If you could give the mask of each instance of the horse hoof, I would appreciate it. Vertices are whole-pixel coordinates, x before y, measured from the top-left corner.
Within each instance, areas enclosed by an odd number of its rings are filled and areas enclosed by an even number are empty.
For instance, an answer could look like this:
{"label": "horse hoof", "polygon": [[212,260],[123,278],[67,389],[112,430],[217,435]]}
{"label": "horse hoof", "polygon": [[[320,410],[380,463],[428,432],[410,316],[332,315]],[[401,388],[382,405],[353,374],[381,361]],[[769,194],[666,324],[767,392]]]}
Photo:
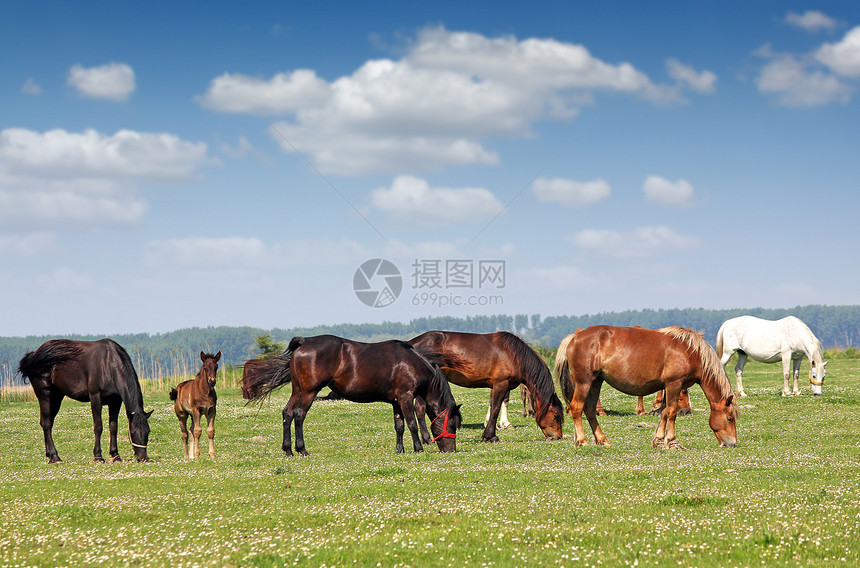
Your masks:
{"label": "horse hoof", "polygon": [[686,448],[682,446],[679,442],[675,441],[672,442],[667,445],[667,449],[676,449],[685,450]]}
{"label": "horse hoof", "polygon": [[57,458],[53,459],[51,458],[50,457],[48,461],[49,465],[60,464],[64,463],[63,462],[61,459]]}
{"label": "horse hoof", "polygon": [[483,443],[484,442],[491,443],[499,442],[499,438],[498,437],[494,435],[494,436],[487,438],[482,438]]}
{"label": "horse hoof", "polygon": [[500,428],[503,429],[513,429],[515,428],[513,424],[511,423],[507,423],[500,425]]}
{"label": "horse hoof", "polygon": [[105,460],[101,457],[94,457],[93,462],[96,463],[105,463]]}

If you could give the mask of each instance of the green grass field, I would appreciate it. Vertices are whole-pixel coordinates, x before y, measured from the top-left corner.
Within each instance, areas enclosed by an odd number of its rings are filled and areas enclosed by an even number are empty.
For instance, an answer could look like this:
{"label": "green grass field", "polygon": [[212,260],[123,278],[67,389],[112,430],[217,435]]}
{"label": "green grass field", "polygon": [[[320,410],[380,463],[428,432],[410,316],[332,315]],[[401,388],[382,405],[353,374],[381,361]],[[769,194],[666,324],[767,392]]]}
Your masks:
{"label": "green grass field", "polygon": [[[546,442],[533,421],[512,411],[515,429],[500,431],[500,444],[479,443],[489,391],[453,388],[463,406],[465,426],[458,434],[458,453],[441,455],[433,446],[421,454],[396,455],[390,405],[316,402],[304,426],[310,457],[286,459],[281,452],[281,410],[289,394],[287,387],[261,407],[246,407],[235,391],[220,387],[215,459],[184,462],[176,419],[164,387],[145,394],[146,407],[154,409],[148,463],[92,464],[92,426],[89,406],[66,399],[53,432],[63,465],[47,466],[35,402],[0,402],[0,566],[635,566],[857,566],[860,555],[860,359],[832,360],[822,398],[813,398],[806,382],[803,396],[782,398],[780,366],[749,363],[744,384],[750,396],[741,400],[738,448],[721,450],[708,426],[707,404],[700,389],[691,391],[695,414],[678,419],[678,436],[688,450],[653,450],[650,444],[657,417],[634,415],[635,399],[605,388],[602,403],[615,414],[600,419],[612,448],[574,448],[571,419],[566,420],[564,441]],[[122,415],[120,451],[125,459],[133,457]]]}

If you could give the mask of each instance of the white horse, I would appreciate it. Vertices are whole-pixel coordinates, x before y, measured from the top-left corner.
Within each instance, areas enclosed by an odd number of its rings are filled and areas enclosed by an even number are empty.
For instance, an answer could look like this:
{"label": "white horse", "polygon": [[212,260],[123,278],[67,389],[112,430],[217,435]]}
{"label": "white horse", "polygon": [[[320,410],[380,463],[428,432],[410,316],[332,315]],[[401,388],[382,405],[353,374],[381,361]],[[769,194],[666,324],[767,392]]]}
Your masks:
{"label": "white horse", "polygon": [[[717,334],[716,351],[724,366],[734,353],[738,352],[738,359],[735,367],[738,396],[746,396],[742,384],[742,373],[748,357],[760,362],[771,363],[782,361],[784,381],[783,396],[801,394],[798,383],[800,365],[804,354],[810,360],[810,377],[813,395],[820,395],[826,374],[826,364],[823,360],[821,343],[801,320],[792,316],[775,321],[761,319],[751,316],[742,316],[724,321]],[[789,391],[789,375],[793,363],[793,390]]]}

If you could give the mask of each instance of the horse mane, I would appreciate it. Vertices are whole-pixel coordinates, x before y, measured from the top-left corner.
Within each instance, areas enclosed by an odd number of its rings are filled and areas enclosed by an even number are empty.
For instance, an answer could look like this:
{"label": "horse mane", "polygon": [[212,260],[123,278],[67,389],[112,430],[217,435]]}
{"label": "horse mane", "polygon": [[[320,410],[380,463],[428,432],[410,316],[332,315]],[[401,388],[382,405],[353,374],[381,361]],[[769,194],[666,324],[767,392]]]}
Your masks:
{"label": "horse mane", "polygon": [[70,340],[59,339],[46,342],[36,350],[26,353],[19,362],[18,371],[26,380],[49,373],[54,366],[71,360],[75,360],[82,354],[82,347]]}
{"label": "horse mane", "polygon": [[670,326],[658,330],[658,331],[684,343],[689,350],[699,358],[703,371],[701,382],[719,389],[721,398],[725,399],[733,395],[731,384],[716,352],[704,339],[702,333],[687,328],[676,326]]}
{"label": "horse mane", "polygon": [[561,403],[556,394],[552,376],[547,365],[527,343],[513,333],[507,332],[497,332],[494,336],[494,341],[502,346],[512,357],[514,366],[518,368],[523,379],[536,404],[536,409],[538,422],[555,406],[559,409],[559,415],[563,417]]}
{"label": "horse mane", "polygon": [[424,347],[417,347],[412,345],[407,342],[403,342],[406,346],[422,359],[433,371],[432,375],[428,382],[428,392],[432,390],[441,393],[441,400],[445,408],[452,408],[456,403],[452,393],[447,379],[441,370],[441,366],[445,365],[450,358],[437,351],[429,350]]}

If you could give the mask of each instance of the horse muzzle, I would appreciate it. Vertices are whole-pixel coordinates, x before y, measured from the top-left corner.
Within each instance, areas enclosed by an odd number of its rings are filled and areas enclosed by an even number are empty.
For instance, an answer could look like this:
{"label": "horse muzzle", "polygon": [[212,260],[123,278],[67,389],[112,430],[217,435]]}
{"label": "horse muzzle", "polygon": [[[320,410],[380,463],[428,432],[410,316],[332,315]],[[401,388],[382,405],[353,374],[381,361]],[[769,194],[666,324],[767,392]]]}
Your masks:
{"label": "horse muzzle", "polygon": [[736,439],[726,438],[725,438],[720,441],[720,445],[718,445],[722,448],[735,448],[737,444],[737,443]]}

